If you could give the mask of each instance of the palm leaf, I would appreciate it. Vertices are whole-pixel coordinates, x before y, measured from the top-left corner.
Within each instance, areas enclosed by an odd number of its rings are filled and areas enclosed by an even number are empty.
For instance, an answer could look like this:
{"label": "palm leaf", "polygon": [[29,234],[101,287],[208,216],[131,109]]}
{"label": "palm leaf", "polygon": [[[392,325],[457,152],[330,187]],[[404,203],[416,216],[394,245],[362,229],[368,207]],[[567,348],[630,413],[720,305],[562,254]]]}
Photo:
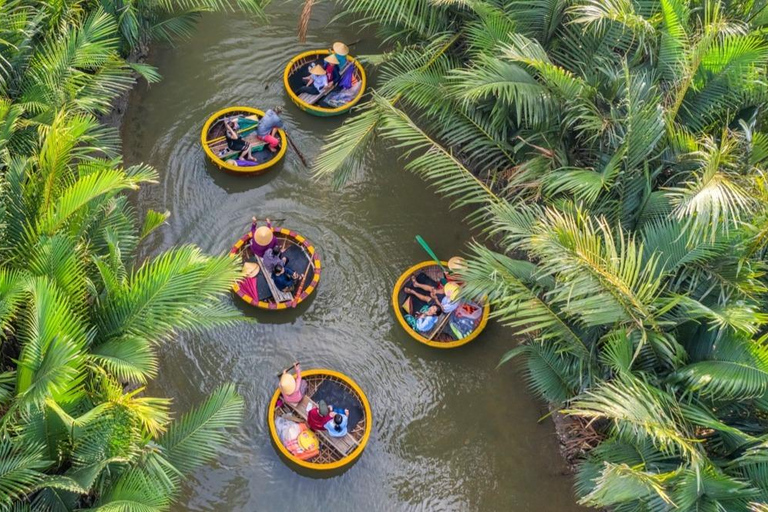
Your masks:
{"label": "palm leaf", "polygon": [[202,404],[172,423],[167,432],[157,441],[165,449],[164,454],[171,464],[183,473],[187,474],[216,457],[223,446],[227,444],[230,438],[228,430],[238,426],[242,418],[244,407],[243,399],[237,394],[233,386],[229,385],[218,389]]}

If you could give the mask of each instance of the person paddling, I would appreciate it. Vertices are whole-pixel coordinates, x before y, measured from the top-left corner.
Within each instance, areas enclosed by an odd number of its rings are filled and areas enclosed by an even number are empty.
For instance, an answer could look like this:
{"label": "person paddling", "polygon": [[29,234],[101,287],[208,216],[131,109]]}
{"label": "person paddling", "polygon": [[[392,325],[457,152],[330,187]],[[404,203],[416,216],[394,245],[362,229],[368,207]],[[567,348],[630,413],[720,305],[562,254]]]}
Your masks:
{"label": "person paddling", "polygon": [[261,226],[257,227],[257,217],[252,217],[251,235],[250,248],[254,255],[263,258],[267,250],[272,248],[278,243],[274,236],[272,226],[270,219],[266,218],[266,226]]}
{"label": "person paddling", "polygon": [[291,405],[296,405],[302,400],[307,388],[306,382],[302,380],[300,364],[297,360],[292,367],[296,373],[296,377],[289,373],[288,374],[288,369],[284,369],[280,377],[279,387],[283,401]]}
{"label": "person paddling", "polygon": [[267,143],[270,151],[274,153],[277,151],[281,140],[278,137],[278,132],[280,128],[283,128],[284,124],[279,115],[283,110],[279,107],[275,107],[272,109],[267,110],[257,126],[256,134],[258,139]]}

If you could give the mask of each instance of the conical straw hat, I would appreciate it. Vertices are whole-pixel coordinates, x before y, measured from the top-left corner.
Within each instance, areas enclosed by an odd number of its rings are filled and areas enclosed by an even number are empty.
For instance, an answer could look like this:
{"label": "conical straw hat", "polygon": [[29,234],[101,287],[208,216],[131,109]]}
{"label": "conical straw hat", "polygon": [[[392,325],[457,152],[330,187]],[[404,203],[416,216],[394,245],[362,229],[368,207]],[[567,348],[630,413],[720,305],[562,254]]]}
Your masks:
{"label": "conical straw hat", "polygon": [[455,256],[450,258],[448,262],[448,268],[452,271],[458,271],[466,268],[466,261],[463,257]]}
{"label": "conical straw hat", "polygon": [[273,232],[269,227],[265,226],[260,226],[256,231],[254,237],[256,243],[262,246],[266,246],[272,241],[273,237]]}
{"label": "conical straw hat", "polygon": [[296,383],[295,379],[292,375],[288,373],[284,373],[281,377],[279,386],[281,391],[284,395],[289,395],[293,393],[296,389]]}
{"label": "conical straw hat", "polygon": [[310,73],[316,75],[324,75],[325,71],[322,66],[318,65],[320,64],[316,64],[311,68],[310,69]]}
{"label": "conical straw hat", "polygon": [[335,53],[339,55],[345,56],[349,54],[349,49],[347,45],[342,42],[335,42],[332,48],[334,52]]}
{"label": "conical straw hat", "polygon": [[324,61],[326,61],[326,62],[337,65],[339,64],[339,62],[335,54],[331,54],[324,58]]}
{"label": "conical straw hat", "polygon": [[259,273],[260,269],[257,263],[250,262],[246,262],[243,266],[242,271],[242,275],[248,277],[255,277]]}

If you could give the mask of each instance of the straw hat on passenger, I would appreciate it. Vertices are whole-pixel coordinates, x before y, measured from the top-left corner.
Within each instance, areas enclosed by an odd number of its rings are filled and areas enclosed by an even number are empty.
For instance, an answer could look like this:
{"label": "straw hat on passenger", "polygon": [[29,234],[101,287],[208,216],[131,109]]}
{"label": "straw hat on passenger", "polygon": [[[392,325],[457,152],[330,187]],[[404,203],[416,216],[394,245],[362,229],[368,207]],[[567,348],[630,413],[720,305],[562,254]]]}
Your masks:
{"label": "straw hat on passenger", "polygon": [[296,389],[296,383],[295,379],[292,374],[285,372],[281,377],[279,386],[282,394],[287,395],[291,395]]}
{"label": "straw hat on passenger", "polygon": [[324,61],[338,66],[339,62],[335,54],[331,54],[324,58]]}
{"label": "straw hat on passenger", "polygon": [[463,257],[455,256],[450,258],[448,262],[448,266],[449,270],[454,271],[458,271],[462,270],[466,268],[466,261]]}
{"label": "straw hat on passenger", "polygon": [[458,296],[460,290],[460,286],[454,282],[450,282],[444,285],[444,290],[445,294],[450,301],[454,301]]}
{"label": "straw hat on passenger", "polygon": [[255,277],[260,271],[258,263],[249,262],[245,262],[243,266],[242,271],[242,275],[246,277]]}
{"label": "straw hat on passenger", "polygon": [[349,49],[347,45],[342,42],[335,42],[332,48],[335,54],[341,55],[344,56],[348,55],[349,51]]}
{"label": "straw hat on passenger", "polygon": [[309,72],[312,74],[317,75],[324,75],[325,71],[322,66],[318,65],[320,64],[315,64],[314,66],[310,68]]}
{"label": "straw hat on passenger", "polygon": [[271,242],[273,238],[273,233],[270,227],[264,226],[260,226],[255,232],[254,238],[256,243],[261,246],[265,246]]}

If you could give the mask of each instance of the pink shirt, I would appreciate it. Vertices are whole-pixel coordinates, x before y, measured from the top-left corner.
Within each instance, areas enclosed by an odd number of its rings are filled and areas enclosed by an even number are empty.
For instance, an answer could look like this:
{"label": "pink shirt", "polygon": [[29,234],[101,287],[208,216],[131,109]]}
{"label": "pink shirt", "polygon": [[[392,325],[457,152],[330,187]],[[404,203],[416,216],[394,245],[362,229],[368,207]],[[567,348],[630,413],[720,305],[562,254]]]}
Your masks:
{"label": "pink shirt", "polygon": [[302,384],[300,366],[296,366],[296,375],[295,379],[296,385],[295,391],[290,395],[282,394],[283,400],[291,404],[298,404],[302,400],[303,396],[301,389],[301,382]]}

